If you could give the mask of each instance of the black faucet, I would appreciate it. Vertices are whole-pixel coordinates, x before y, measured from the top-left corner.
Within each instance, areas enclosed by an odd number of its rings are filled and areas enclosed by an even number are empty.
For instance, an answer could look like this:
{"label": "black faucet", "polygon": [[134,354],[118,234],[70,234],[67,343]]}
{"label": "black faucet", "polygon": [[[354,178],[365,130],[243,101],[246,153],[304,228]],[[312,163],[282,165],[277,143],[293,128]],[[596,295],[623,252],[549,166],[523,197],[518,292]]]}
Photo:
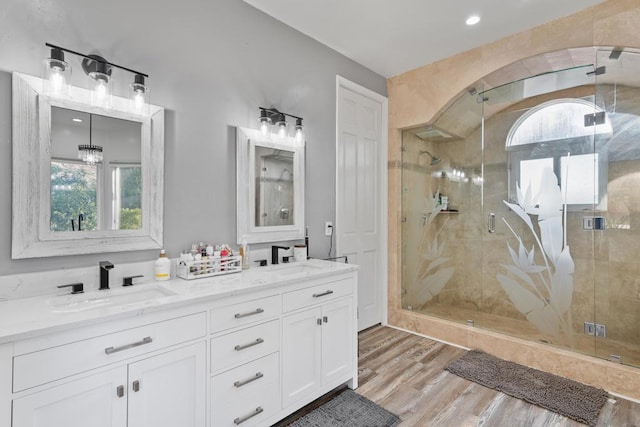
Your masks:
{"label": "black faucet", "polygon": [[279,262],[279,258],[278,253],[279,249],[288,250],[289,248],[290,247],[278,246],[274,245],[271,249],[272,249],[272,257],[271,264],[278,264]]}
{"label": "black faucet", "polygon": [[100,283],[99,290],[109,290],[109,270],[115,266],[111,262],[107,261],[99,261],[100,273]]}

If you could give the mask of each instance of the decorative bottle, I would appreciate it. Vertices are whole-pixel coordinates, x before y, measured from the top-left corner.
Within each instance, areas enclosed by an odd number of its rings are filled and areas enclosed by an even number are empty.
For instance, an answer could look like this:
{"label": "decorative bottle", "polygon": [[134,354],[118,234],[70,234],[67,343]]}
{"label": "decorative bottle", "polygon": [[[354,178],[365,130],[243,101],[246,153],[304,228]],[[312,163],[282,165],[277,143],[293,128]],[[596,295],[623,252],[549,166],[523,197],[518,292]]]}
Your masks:
{"label": "decorative bottle", "polygon": [[154,266],[154,276],[156,281],[165,281],[170,279],[170,274],[171,264],[170,260],[166,256],[164,248],[160,252],[159,258],[155,261]]}

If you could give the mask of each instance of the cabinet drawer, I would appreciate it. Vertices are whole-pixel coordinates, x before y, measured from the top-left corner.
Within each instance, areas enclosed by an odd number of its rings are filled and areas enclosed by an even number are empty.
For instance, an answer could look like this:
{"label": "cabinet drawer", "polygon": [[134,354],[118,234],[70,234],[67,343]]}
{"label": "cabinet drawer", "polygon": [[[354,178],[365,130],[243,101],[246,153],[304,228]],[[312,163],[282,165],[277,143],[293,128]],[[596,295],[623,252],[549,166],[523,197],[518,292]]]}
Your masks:
{"label": "cabinet drawer", "polygon": [[46,349],[14,357],[13,370],[13,391],[17,392],[42,384],[123,360],[142,354],[180,343],[206,336],[206,312],[195,314],[164,321],[93,338]]}
{"label": "cabinet drawer", "polygon": [[278,319],[254,326],[222,336],[216,337],[211,339],[211,372],[219,372],[243,364],[276,351],[279,349],[279,321]]}
{"label": "cabinet drawer", "polygon": [[214,333],[260,321],[264,321],[279,316],[281,312],[281,301],[279,295],[263,298],[257,300],[244,302],[224,307],[213,309],[211,313],[211,330]]}
{"label": "cabinet drawer", "polygon": [[236,427],[236,423],[246,419],[241,425],[246,426],[261,425],[264,421],[279,412],[281,407],[280,401],[279,370],[279,353],[274,353],[213,377],[211,381],[211,412],[212,426],[229,427]]}
{"label": "cabinet drawer", "polygon": [[289,312],[312,305],[321,303],[348,295],[352,294],[352,282],[349,278],[337,281],[331,282],[290,292],[284,293],[282,297],[283,299],[283,312]]}

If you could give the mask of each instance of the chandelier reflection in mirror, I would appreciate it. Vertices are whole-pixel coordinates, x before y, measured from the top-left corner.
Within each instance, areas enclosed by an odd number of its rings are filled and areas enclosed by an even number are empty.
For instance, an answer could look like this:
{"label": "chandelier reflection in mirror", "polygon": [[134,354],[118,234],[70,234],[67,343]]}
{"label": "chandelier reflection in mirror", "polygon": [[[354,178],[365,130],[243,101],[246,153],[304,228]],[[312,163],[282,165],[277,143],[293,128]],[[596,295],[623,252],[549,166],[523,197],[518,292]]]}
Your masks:
{"label": "chandelier reflection in mirror", "polygon": [[[82,58],[81,66],[88,78],[88,88],[90,92],[90,104],[96,107],[107,109],[112,108],[113,82],[112,73],[114,68],[118,68],[134,75],[133,81],[129,86],[129,112],[138,115],[148,115],[149,109],[149,89],[145,82],[149,75],[110,62],[101,56],[96,54],[87,55],[58,46],[47,43],[45,45],[51,49],[49,58],[44,60],[45,69],[44,74],[45,87],[44,91],[48,96],[64,98],[70,97],[70,83],[72,71],[72,65],[65,60],[65,52],[78,56]],[[82,144],[78,146],[78,158],[91,166],[103,160],[103,150],[101,146],[92,144],[91,138],[92,134],[90,124],[89,144]],[[281,118],[284,122],[284,114]]]}
{"label": "chandelier reflection in mirror", "polygon": [[80,144],[78,147],[78,158],[85,162],[86,164],[91,165],[102,162],[103,158],[103,149],[101,146],[92,144],[92,124],[93,114],[89,114],[89,144]]}
{"label": "chandelier reflection in mirror", "polygon": [[286,116],[290,117],[296,120],[296,124],[293,128],[296,142],[301,143],[304,139],[304,128],[302,123],[303,118],[279,111],[275,108],[271,108],[259,107],[260,111],[259,123],[261,132],[264,137],[270,137],[272,132],[276,135],[278,139],[283,140],[289,135],[289,129],[286,120]]}

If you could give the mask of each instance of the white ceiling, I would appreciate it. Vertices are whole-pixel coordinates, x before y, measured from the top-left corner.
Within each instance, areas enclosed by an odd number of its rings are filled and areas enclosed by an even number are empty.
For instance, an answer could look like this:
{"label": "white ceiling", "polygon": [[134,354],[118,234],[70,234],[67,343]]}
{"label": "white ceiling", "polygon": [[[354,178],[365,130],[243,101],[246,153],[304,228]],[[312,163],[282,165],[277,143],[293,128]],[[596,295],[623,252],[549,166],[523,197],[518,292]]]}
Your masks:
{"label": "white ceiling", "polygon": [[[576,12],[604,1],[602,0],[273,0],[243,0],[249,4],[288,25],[328,46],[385,77],[390,77],[438,60],[534,27],[544,23]],[[481,22],[471,28],[464,23],[472,13],[481,16]]]}

